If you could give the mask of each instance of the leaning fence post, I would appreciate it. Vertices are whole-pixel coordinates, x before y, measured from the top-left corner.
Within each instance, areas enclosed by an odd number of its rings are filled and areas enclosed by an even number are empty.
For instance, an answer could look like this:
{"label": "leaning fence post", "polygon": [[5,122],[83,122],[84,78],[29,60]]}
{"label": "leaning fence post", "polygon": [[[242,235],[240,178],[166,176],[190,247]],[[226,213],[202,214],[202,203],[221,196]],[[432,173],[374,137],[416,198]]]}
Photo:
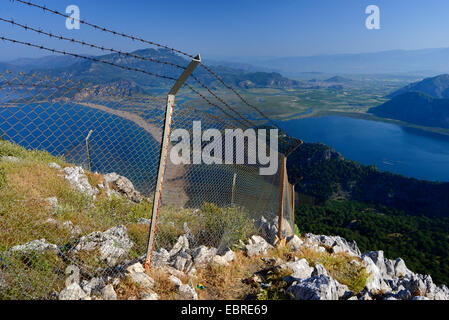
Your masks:
{"label": "leaning fence post", "polygon": [[234,172],[232,187],[231,201],[231,205],[232,207],[234,206],[235,198],[235,192],[236,178],[237,174],[235,173]]}
{"label": "leaning fence post", "polygon": [[173,109],[176,94],[201,61],[200,55],[196,55],[192,60],[177,80],[176,82],[169,92],[167,98],[164,129],[163,130],[159,166],[156,184],[154,194],[153,206],[151,220],[150,232],[145,263],[145,270],[148,271],[151,267],[151,262],[155,238],[156,234],[157,222],[163,183],[163,178],[165,170],[167,153],[168,151]]}
{"label": "leaning fence post", "polygon": [[285,179],[286,171],[285,173],[286,165],[286,156],[282,154],[281,157],[281,164],[280,185],[280,192],[279,213],[279,240],[283,240],[283,223],[284,203],[285,181]]}
{"label": "leaning fence post", "polygon": [[86,138],[85,137],[87,151],[88,161],[89,171],[92,171],[92,165],[91,152],[89,140],[93,131],[94,130],[90,130]]}

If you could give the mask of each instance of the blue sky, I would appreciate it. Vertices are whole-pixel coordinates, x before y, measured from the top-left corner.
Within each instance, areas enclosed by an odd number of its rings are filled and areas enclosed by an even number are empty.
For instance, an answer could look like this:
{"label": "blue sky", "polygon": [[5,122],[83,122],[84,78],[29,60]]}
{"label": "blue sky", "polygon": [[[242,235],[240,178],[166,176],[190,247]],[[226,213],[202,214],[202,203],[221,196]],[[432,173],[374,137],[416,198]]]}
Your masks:
{"label": "blue sky", "polygon": [[[228,0],[224,1],[210,0],[183,1],[179,0],[129,0],[125,1],[83,0],[30,0],[63,11],[70,4],[77,4],[81,11],[81,18],[97,24],[162,43],[193,53],[201,52],[204,57],[256,56],[298,56],[322,54],[368,52],[396,49],[411,49],[449,47],[449,1],[445,0],[306,0]],[[82,25],[80,30],[66,31],[64,18],[51,15],[9,0],[0,0],[0,16],[57,33],[119,49],[131,51],[145,46],[99,32]],[[97,54],[98,52],[41,37],[0,22],[0,35],[24,40],[81,53]],[[36,50],[0,42],[0,60],[8,60],[18,57],[31,57],[47,54]],[[370,4],[378,5],[381,13],[381,30],[367,30],[365,26],[365,7]]]}

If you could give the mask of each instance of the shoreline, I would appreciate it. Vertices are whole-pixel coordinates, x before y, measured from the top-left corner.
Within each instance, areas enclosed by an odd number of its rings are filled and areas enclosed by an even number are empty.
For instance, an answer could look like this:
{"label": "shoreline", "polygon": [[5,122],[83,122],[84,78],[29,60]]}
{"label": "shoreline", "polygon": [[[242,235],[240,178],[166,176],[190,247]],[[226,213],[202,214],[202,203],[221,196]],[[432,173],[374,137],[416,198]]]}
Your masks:
{"label": "shoreline", "polygon": [[313,111],[306,114],[302,114],[287,118],[280,116],[277,120],[282,122],[284,121],[299,120],[309,118],[318,118],[328,116],[338,116],[356,119],[364,120],[387,123],[394,124],[403,127],[410,128],[422,131],[426,133],[435,134],[440,135],[445,137],[449,137],[449,129],[446,129],[438,127],[428,127],[393,119],[383,118],[377,117],[368,113],[363,112],[359,112],[361,113],[350,111],[351,112],[332,110],[327,111]]}

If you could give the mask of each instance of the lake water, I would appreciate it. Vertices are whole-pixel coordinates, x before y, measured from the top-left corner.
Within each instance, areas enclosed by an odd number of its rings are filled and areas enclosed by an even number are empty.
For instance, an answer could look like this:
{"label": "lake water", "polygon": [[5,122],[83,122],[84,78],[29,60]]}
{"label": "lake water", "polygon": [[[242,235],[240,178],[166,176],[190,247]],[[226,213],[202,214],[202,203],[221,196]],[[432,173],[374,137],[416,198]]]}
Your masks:
{"label": "lake water", "polygon": [[368,165],[375,165],[379,170],[392,172],[415,178],[436,181],[449,181],[449,137],[387,123],[336,116],[327,116],[318,118],[309,118],[286,121],[281,123],[282,128],[290,135],[297,137],[306,142],[322,142],[334,148],[346,158]]}

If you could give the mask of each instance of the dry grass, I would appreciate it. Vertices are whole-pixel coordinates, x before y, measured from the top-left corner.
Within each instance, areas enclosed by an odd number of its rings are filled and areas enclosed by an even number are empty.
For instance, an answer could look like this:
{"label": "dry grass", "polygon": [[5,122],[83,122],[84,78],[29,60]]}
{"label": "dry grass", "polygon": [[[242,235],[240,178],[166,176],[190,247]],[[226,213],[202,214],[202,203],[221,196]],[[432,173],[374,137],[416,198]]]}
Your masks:
{"label": "dry grass", "polygon": [[236,254],[235,260],[227,266],[221,266],[213,264],[201,269],[198,269],[196,276],[192,279],[192,283],[195,287],[200,284],[206,288],[202,290],[197,290],[200,299],[207,300],[241,300],[254,293],[254,288],[244,283],[243,280],[251,276],[264,265],[259,256],[247,257],[243,252],[237,251]]}
{"label": "dry grass", "polygon": [[[150,218],[153,205],[149,201],[136,204],[120,198],[108,198],[104,192],[100,193],[95,200],[73,190],[60,172],[47,166],[49,162],[55,162],[63,166],[68,166],[63,161],[44,152],[26,150],[8,142],[0,141],[0,156],[15,156],[21,160],[17,162],[0,160],[0,244],[0,251],[6,251],[14,245],[23,244],[32,240],[45,238],[48,242],[63,245],[74,239],[72,233],[61,225],[66,220],[82,228],[82,234],[104,230],[122,224],[126,226],[129,234],[135,245],[131,253],[132,259],[145,253],[149,232],[149,226],[137,223],[140,218]],[[206,228],[209,232],[204,241],[211,241],[207,237],[214,237],[222,241],[234,242],[244,239],[254,233],[245,212],[235,208],[225,209],[209,205],[199,212],[188,209],[162,207],[160,212],[158,242],[161,247],[169,248],[185,231],[183,227],[185,222],[193,233],[203,233]],[[274,283],[275,290],[263,291],[256,287],[243,283],[243,279],[249,278],[257,271],[269,269],[258,256],[249,258],[243,252],[237,251],[235,260],[228,266],[210,265],[204,268],[198,268],[196,275],[181,280],[194,286],[203,285],[204,289],[197,289],[200,299],[212,299],[229,300],[244,299],[250,296],[262,299],[275,299],[286,298],[281,294],[283,289],[282,278],[286,275],[273,273],[268,280]],[[362,289],[368,276],[364,268],[350,263],[355,258],[344,254],[319,253],[305,248],[301,253],[293,253],[285,246],[281,245],[269,252],[268,256],[288,261],[295,257],[304,258],[313,266],[317,263],[321,263],[332,277],[356,292]],[[34,282],[29,288],[38,287],[38,280],[44,283],[52,283],[59,288],[61,276],[64,265],[59,257],[30,257],[22,256],[13,258],[16,266],[28,279],[31,274]],[[156,291],[162,299],[177,299],[177,288],[168,280],[169,274],[161,271],[152,271],[151,275],[156,281]],[[117,289],[120,299],[138,298],[139,288],[125,280]],[[95,253],[87,254],[76,258],[83,263],[92,267],[103,266],[103,262],[97,260]],[[104,182],[101,175],[86,172],[90,183],[94,186]],[[54,196],[58,198],[58,209],[50,208],[45,199]],[[14,289],[18,297],[21,291],[18,283],[11,283],[11,291],[8,295],[14,295]],[[56,220],[56,224],[44,223],[50,218]],[[232,227],[223,232],[223,225]],[[49,292],[49,287],[41,289],[45,291]]]}
{"label": "dry grass", "polygon": [[118,300],[136,300],[140,298],[140,295],[142,291],[141,287],[133,281],[127,277],[123,279],[122,279],[118,285],[114,287],[115,292],[116,291]]}
{"label": "dry grass", "polygon": [[[178,290],[175,284],[172,283],[169,279],[170,275],[167,271],[160,268],[156,268],[149,271],[149,276],[155,280],[155,286],[154,290],[159,296],[160,300],[176,300],[178,297]],[[184,284],[188,283],[189,279],[187,276],[179,277],[179,278]]]}

